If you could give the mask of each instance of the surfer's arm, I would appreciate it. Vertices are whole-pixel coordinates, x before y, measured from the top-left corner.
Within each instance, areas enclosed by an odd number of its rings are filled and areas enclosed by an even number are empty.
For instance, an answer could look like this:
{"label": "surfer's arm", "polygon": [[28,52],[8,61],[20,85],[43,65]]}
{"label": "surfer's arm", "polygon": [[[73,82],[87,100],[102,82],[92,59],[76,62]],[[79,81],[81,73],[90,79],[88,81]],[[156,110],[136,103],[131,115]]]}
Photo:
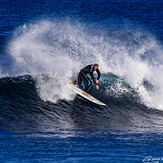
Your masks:
{"label": "surfer's arm", "polygon": [[97,84],[98,86],[98,84],[95,79],[92,71],[90,74],[90,75],[92,79],[96,86]]}
{"label": "surfer's arm", "polygon": [[98,75],[97,80],[99,80],[101,75],[100,71],[99,70],[98,68],[96,71]]}

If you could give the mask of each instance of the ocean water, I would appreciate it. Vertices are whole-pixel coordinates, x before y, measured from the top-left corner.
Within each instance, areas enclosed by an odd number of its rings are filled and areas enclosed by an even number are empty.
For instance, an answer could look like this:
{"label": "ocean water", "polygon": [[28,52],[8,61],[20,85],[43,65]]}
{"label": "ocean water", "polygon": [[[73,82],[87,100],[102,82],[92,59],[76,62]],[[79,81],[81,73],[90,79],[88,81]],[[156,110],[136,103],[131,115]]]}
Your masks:
{"label": "ocean water", "polygon": [[[4,163],[9,162],[13,163],[26,162],[130,162],[163,162],[163,43],[163,2],[160,0],[150,1],[152,0],[93,0],[59,0],[30,0],[26,1],[14,0],[0,0],[0,47],[0,162]],[[89,64],[98,63],[102,74],[99,85],[100,89],[97,91],[93,83],[88,92],[92,95],[106,104],[106,107],[96,105],[75,94],[67,85],[70,79],[76,79],[80,69]]]}

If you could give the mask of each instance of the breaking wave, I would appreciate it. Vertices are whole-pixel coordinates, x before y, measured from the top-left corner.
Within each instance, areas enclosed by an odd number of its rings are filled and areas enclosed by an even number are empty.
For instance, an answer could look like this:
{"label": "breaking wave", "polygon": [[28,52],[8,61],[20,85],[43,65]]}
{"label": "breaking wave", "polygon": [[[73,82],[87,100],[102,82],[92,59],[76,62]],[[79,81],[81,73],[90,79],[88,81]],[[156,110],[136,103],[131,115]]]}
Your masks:
{"label": "breaking wave", "polygon": [[[74,99],[75,93],[66,86],[70,79],[75,79],[80,69],[88,64],[99,63],[102,74],[99,93],[103,94],[105,101],[112,96],[120,98],[126,95],[130,94],[140,103],[144,104],[148,107],[163,110],[163,51],[161,46],[158,41],[150,33],[139,27],[136,27],[129,22],[127,23],[122,21],[120,26],[117,22],[114,27],[109,25],[105,28],[70,20],[66,20],[60,21],[56,20],[52,21],[45,20],[34,23],[25,24],[17,29],[14,34],[7,47],[6,54],[1,56],[1,61],[0,74],[1,78],[28,75],[32,76],[36,82],[36,87],[38,94],[43,101],[50,101],[55,103],[59,100],[64,99],[69,101]],[[93,94],[97,94],[97,90],[93,90]],[[90,93],[93,89],[89,89]]]}

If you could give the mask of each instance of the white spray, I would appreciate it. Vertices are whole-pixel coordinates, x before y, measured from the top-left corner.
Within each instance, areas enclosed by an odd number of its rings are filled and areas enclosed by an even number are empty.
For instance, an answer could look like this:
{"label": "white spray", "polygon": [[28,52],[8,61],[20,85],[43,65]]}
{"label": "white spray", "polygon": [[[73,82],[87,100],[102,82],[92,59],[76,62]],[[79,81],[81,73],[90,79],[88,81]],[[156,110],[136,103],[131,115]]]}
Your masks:
{"label": "white spray", "polygon": [[[106,73],[111,72],[119,76],[125,77],[130,86],[138,92],[143,102],[148,106],[163,110],[163,50],[155,38],[143,30],[139,29],[135,31],[135,30],[129,28],[121,29],[115,33],[107,34],[111,31],[102,31],[100,28],[97,33],[93,28],[81,23],[72,23],[69,21],[52,21],[42,21],[37,23],[23,26],[24,27],[19,28],[9,46],[9,55],[5,58],[6,62],[5,67],[1,66],[1,76],[12,76],[28,74],[36,77],[38,91],[41,98],[46,101],[48,100],[54,102],[58,101],[60,99],[65,99],[70,100],[74,97],[74,93],[70,91],[66,84],[70,78],[74,77],[81,68],[88,64],[99,63],[101,72]],[[145,88],[143,84],[143,80],[148,80],[153,86],[153,90],[150,91]]]}

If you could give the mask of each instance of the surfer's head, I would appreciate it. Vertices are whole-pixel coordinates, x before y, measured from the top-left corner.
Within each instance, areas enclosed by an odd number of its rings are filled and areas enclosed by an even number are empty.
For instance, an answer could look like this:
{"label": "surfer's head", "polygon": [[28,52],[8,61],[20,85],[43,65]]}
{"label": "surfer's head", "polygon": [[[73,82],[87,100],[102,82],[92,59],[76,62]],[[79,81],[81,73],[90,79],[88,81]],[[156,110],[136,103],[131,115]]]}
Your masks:
{"label": "surfer's head", "polygon": [[98,68],[98,64],[94,64],[94,70],[95,72]]}

